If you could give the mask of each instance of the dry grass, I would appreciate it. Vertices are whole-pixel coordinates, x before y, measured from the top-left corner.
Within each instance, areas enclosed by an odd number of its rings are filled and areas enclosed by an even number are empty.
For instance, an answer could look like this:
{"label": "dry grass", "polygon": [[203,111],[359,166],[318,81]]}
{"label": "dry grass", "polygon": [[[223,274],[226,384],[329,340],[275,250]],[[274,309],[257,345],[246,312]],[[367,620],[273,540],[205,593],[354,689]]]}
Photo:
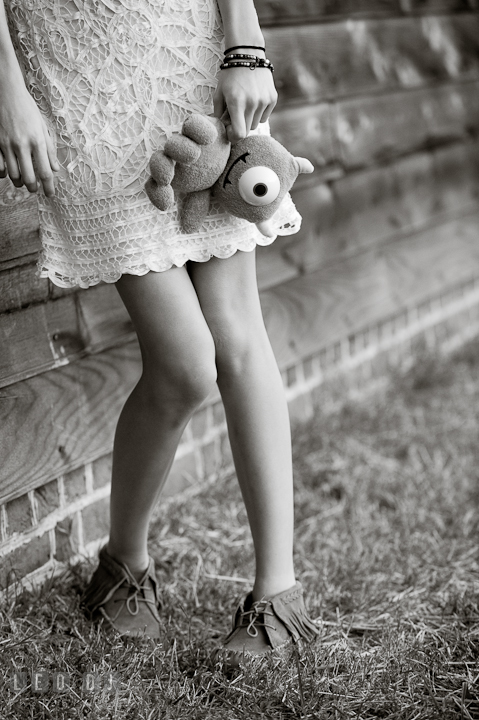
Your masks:
{"label": "dry grass", "polygon": [[[150,533],[150,550],[156,561],[163,600],[164,634],[158,646],[105,638],[78,611],[78,595],[94,567],[78,566],[33,594],[13,595],[0,612],[0,669],[7,679],[14,668],[64,671],[72,675],[72,692],[35,694],[29,686],[15,694],[6,683],[1,693],[2,720],[34,718],[210,719],[263,718],[393,718],[398,720],[479,718],[479,565],[478,536],[479,462],[478,424],[479,388],[479,343],[473,343],[448,361],[423,354],[406,374],[394,373],[388,388],[376,395],[352,400],[333,387],[324,388],[322,405],[312,422],[296,430],[294,440],[296,491],[296,563],[312,616],[321,619],[321,637],[315,645],[286,659],[269,659],[248,664],[242,671],[226,677],[212,652],[227,629],[236,600],[247,589],[254,570],[252,547],[240,495],[233,477],[206,488],[186,502],[179,497],[162,510]],[[81,677],[86,670],[118,672],[121,681],[116,691],[81,692]]]}

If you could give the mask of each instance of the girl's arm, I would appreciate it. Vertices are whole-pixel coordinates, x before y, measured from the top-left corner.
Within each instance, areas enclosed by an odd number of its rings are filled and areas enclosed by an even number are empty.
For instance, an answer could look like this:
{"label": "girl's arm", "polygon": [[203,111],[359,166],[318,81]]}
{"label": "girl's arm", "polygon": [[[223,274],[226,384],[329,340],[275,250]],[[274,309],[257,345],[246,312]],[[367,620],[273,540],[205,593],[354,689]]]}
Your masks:
{"label": "girl's arm", "polygon": [[[214,108],[216,117],[222,117],[226,111],[232,124],[227,127],[229,141],[234,142],[245,137],[251,129],[256,129],[259,122],[265,122],[269,117],[277,101],[277,95],[271,71],[266,68],[257,68],[253,71],[246,67],[239,67],[219,71],[218,84],[214,97]],[[225,39],[225,48],[248,45],[264,47],[264,42],[253,0],[217,0],[223,23]],[[255,54],[259,57],[265,57],[265,53],[259,50],[244,49],[244,53]]]}
{"label": "girl's arm", "polygon": [[42,183],[46,195],[51,197],[54,193],[53,175],[52,170],[60,170],[59,166],[48,130],[37,106],[27,89],[14,51],[8,29],[3,0],[0,0],[0,177],[6,177],[7,171],[15,187],[21,187],[24,183],[30,192],[36,192],[37,186],[34,165],[39,179]]}

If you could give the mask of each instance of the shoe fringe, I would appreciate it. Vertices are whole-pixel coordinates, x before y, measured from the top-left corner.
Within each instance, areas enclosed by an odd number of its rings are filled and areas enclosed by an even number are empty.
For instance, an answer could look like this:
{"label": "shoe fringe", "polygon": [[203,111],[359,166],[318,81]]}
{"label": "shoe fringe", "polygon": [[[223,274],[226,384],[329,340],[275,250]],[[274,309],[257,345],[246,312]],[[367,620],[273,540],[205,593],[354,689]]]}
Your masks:
{"label": "shoe fringe", "polygon": [[296,642],[301,639],[311,643],[319,633],[319,628],[308,615],[304,606],[301,592],[298,599],[300,604],[298,608],[292,606],[292,602],[286,603],[280,598],[273,598],[271,602],[272,606],[274,612],[281,621]]}

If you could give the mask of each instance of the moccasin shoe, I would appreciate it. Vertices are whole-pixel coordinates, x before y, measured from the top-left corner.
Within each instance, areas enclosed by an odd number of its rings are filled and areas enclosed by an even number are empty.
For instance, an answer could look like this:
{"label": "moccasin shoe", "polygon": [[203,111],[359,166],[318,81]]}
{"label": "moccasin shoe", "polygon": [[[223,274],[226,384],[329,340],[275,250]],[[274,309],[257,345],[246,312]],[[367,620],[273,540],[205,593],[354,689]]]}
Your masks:
{"label": "moccasin shoe", "polygon": [[149,566],[138,582],[132,574],[127,566],[108,555],[106,544],[99,552],[99,564],[80,600],[80,604],[89,618],[93,620],[104,618],[107,624],[123,635],[158,639],[160,635],[160,617],[158,611],[160,605],[154,560],[149,557]]}
{"label": "moccasin shoe", "polygon": [[264,598],[259,601],[253,602],[251,593],[241,602],[233,616],[233,629],[223,643],[224,650],[221,655],[226,651],[225,660],[228,667],[237,667],[244,658],[260,656],[270,652],[280,651],[299,641],[311,642],[319,633],[319,629],[308,615],[304,605],[302,584],[298,582],[295,586],[274,596]]}

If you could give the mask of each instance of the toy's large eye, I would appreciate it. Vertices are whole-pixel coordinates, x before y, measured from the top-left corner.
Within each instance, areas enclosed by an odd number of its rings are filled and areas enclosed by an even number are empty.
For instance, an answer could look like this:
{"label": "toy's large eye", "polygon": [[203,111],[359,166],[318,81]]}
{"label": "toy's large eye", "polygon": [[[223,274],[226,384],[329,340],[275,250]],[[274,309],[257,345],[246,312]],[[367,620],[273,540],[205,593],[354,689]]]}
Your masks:
{"label": "toy's large eye", "polygon": [[262,206],[270,204],[278,197],[280,190],[280,181],[276,173],[271,168],[260,166],[250,168],[243,173],[238,182],[238,187],[240,195],[248,204],[256,206]]}

